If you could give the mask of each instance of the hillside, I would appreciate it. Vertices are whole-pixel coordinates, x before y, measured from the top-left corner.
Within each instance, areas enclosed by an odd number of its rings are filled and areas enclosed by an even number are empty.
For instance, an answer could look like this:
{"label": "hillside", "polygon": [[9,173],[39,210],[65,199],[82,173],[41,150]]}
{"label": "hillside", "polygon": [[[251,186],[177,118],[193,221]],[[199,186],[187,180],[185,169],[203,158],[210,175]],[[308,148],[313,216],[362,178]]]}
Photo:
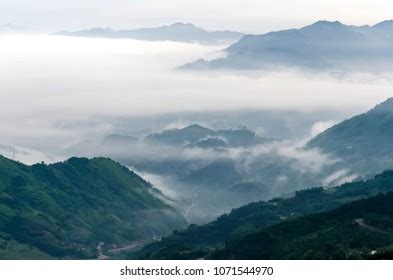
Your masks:
{"label": "hillside", "polygon": [[41,164],[29,166],[0,157],[0,258],[97,258],[97,247],[101,242],[103,251],[112,247],[128,245],[134,242],[145,242],[169,233],[174,229],[185,225],[184,219],[173,209],[153,194],[158,191],[140,177],[120,164],[104,158],[97,158],[90,160],[83,158],[72,158],[64,162],[49,165]]}
{"label": "hillside", "polygon": [[329,212],[306,216],[284,222],[231,241],[226,244],[225,248],[214,253],[211,258],[224,259],[350,259],[366,259],[393,258],[393,192],[386,194],[351,203]]}
{"label": "hillside", "polygon": [[258,135],[254,132],[245,127],[241,127],[237,129],[225,129],[215,130],[207,128],[197,124],[193,124],[185,127],[166,130],[150,134],[145,137],[145,141],[156,144],[177,145],[175,146],[181,145],[187,147],[214,148],[246,147],[255,145],[275,142],[277,139],[263,137]]}
{"label": "hillside", "polygon": [[393,167],[393,148],[392,144],[393,134],[393,99],[391,98],[380,104],[366,113],[356,116],[334,126],[312,139],[307,145],[310,148],[318,148],[327,153],[331,153],[343,159],[350,164],[353,169],[364,174],[376,174]]}
{"label": "hillside", "polygon": [[[392,68],[393,63],[392,46],[393,35],[392,33],[393,21],[387,21],[371,26],[358,26],[346,25],[340,22],[319,21],[299,29],[282,30],[261,35],[246,35],[226,49],[227,57],[208,61],[202,59],[186,65],[182,69],[236,69],[240,70],[261,69],[277,69],[289,67],[317,70],[360,71],[381,71]],[[372,69],[369,64],[374,65]]]}
{"label": "hillside", "polygon": [[204,186],[208,188],[218,187],[225,188],[239,181],[241,181],[242,177],[237,170],[235,164],[232,160],[226,159],[219,159],[191,173],[182,180],[189,184],[196,185],[201,187]]}
{"label": "hillside", "polygon": [[145,141],[158,144],[177,145],[182,145],[198,141],[214,134],[215,132],[212,130],[196,124],[182,128],[178,128],[166,130],[159,132],[153,133],[145,137]]}
{"label": "hillside", "polygon": [[187,259],[208,258],[218,248],[222,248],[231,241],[284,221],[310,214],[329,211],[350,202],[393,191],[393,171],[388,171],[369,180],[349,183],[333,188],[328,189],[318,188],[297,192],[295,197],[287,198],[279,198],[271,200],[267,202],[256,202],[231,211],[229,214],[221,216],[216,220],[208,224],[199,226],[192,225],[187,229],[183,231],[176,231],[171,235],[162,239],[162,241],[153,243],[147,246],[137,255],[129,255],[128,258],[171,259]]}

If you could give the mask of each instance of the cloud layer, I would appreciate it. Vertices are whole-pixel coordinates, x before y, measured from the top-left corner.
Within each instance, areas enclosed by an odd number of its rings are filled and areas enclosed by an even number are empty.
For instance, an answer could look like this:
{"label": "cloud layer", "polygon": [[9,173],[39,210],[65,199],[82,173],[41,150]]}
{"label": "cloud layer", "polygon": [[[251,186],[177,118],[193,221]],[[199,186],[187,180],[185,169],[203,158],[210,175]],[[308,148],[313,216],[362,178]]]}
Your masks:
{"label": "cloud layer", "polygon": [[[390,96],[392,87],[389,77],[353,76],[338,79],[327,75],[314,75],[292,72],[255,73],[248,75],[240,75],[232,73],[184,73],[172,70],[177,66],[200,57],[210,57],[217,56],[223,47],[209,47],[197,45],[166,42],[146,42],[140,41],[76,38],[40,35],[1,35],[0,40],[1,49],[0,58],[0,99],[0,134],[3,144],[22,145],[29,143],[36,147],[40,145],[44,147],[62,148],[81,138],[109,133],[115,129],[116,124],[110,122],[109,118],[136,116],[145,117],[166,113],[171,113],[238,110],[291,110],[318,114],[320,110],[334,110],[342,112],[349,116],[364,111]],[[319,124],[315,129],[319,129],[327,124]]]}

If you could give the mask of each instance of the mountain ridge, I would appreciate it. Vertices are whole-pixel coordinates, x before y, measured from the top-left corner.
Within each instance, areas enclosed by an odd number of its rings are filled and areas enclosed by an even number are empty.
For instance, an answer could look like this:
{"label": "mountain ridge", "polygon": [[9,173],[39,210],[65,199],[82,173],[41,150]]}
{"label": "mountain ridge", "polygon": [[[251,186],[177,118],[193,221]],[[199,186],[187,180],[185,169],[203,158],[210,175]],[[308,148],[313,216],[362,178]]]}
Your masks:
{"label": "mountain ridge", "polygon": [[212,222],[204,225],[191,225],[185,230],[177,231],[157,242],[147,245],[139,252],[129,255],[128,258],[157,259],[192,259],[209,258],[214,257],[215,252],[224,248],[226,244],[231,244],[236,240],[241,239],[257,232],[284,222],[289,222],[294,219],[307,215],[328,212],[343,206],[351,202],[375,196],[381,193],[389,193],[393,191],[393,171],[387,171],[368,180],[348,183],[332,188],[324,188],[320,187],[296,192],[295,196],[287,198],[275,198],[269,201],[254,202],[239,208],[234,209],[229,213],[221,216]]}
{"label": "mountain ridge", "polygon": [[391,144],[391,140],[393,136],[393,98],[390,98],[364,113],[350,118],[326,130],[309,141],[306,147],[311,148],[318,148],[324,152],[336,155],[344,160],[360,173],[371,175],[393,167],[393,148]]}
{"label": "mountain ridge", "polygon": [[[124,245],[153,239],[169,233],[175,228],[185,226],[185,219],[165,202],[153,194],[157,191],[147,182],[127,168],[109,159],[103,158],[95,158],[90,160],[86,158],[71,158],[63,162],[48,165],[42,164],[37,164],[29,166],[10,160],[0,156],[0,239],[11,240],[10,242],[4,241],[3,247],[7,248],[8,244],[16,243],[22,246],[32,247],[48,257],[65,259],[69,258],[88,259],[99,257],[96,247],[99,243],[103,243],[102,249],[106,250],[113,246]],[[1,258],[19,258],[13,255],[13,249],[8,249],[9,256],[2,250]]]}
{"label": "mountain ridge", "polygon": [[360,71],[370,71],[369,63],[374,63],[378,66],[375,70],[381,70],[393,68],[392,41],[391,21],[386,21],[370,26],[360,26],[346,25],[338,21],[319,21],[298,29],[289,29],[271,32],[260,35],[245,35],[241,39],[224,50],[227,54],[227,58],[221,58],[208,61],[201,59],[184,65],[179,68],[185,70],[223,69],[242,70],[265,69],[278,69],[290,67],[315,70]]}
{"label": "mountain ridge", "polygon": [[75,31],[62,31],[54,33],[51,35],[72,36],[108,38],[124,38],[140,40],[155,41],[170,41],[190,43],[196,42],[204,44],[219,44],[240,39],[244,34],[240,32],[230,31],[227,30],[223,31],[208,31],[189,23],[177,22],[171,25],[166,25],[155,27],[124,30],[115,30],[111,28],[93,28],[85,30]]}

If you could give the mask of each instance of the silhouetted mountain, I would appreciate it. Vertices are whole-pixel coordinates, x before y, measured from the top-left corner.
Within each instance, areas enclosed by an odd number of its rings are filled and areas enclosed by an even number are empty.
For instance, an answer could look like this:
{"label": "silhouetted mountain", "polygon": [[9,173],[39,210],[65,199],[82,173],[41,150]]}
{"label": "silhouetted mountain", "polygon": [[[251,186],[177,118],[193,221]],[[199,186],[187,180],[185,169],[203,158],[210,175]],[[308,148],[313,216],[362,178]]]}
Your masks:
{"label": "silhouetted mountain", "polygon": [[34,258],[97,258],[100,253],[96,251],[99,245],[104,252],[113,246],[122,246],[154,239],[169,233],[174,229],[185,225],[185,220],[178,213],[155,195],[158,191],[140,177],[125,167],[108,159],[98,158],[90,160],[83,158],[72,158],[64,162],[49,165],[41,164],[29,166],[0,157],[0,258],[21,258],[25,259]]}
{"label": "silhouetted mountain", "polygon": [[292,29],[269,33],[262,35],[246,35],[225,50],[228,54],[227,58],[222,58],[210,61],[200,60],[181,67],[185,69],[272,69],[287,67],[293,67],[330,70],[380,71],[393,68],[393,52],[392,21],[386,21],[373,26],[348,26],[339,22],[319,21],[311,25],[298,29]]}
{"label": "silhouetted mountain", "polygon": [[307,146],[311,148],[318,148],[325,152],[333,154],[343,159],[355,169],[366,174],[375,174],[389,168],[393,167],[393,147],[392,143],[393,135],[393,98],[390,98],[366,113],[356,116],[334,126],[317,136],[309,142]]}
{"label": "silhouetted mountain", "polygon": [[110,38],[125,38],[152,41],[165,41],[188,42],[188,43],[197,42],[205,44],[214,44],[237,41],[245,34],[239,32],[227,31],[213,31],[211,32],[195,26],[189,23],[188,24],[180,23],[176,23],[169,26],[164,26],[152,28],[143,28],[131,30],[114,30],[110,28],[94,28],[87,30],[69,32],[71,31],[63,31],[52,34],[55,35],[89,37]]}

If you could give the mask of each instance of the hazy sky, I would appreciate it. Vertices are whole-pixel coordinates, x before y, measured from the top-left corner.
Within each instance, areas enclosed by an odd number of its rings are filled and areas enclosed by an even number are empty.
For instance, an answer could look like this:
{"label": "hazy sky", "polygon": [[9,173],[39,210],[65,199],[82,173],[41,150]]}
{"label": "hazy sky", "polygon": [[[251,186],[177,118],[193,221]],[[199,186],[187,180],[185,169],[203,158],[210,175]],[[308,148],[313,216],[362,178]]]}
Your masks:
{"label": "hazy sky", "polygon": [[260,33],[272,30],[293,27],[299,27],[320,19],[339,20],[349,24],[373,24],[383,20],[392,18],[393,2],[385,0],[325,0],[321,1],[309,0],[244,0],[240,1],[228,0],[113,0],[70,0],[64,1],[42,0],[0,0],[0,25],[10,23],[47,31],[55,31],[59,29],[75,29],[96,26],[109,26],[119,28],[150,26],[172,23],[176,21],[191,22],[209,29],[222,29],[227,28],[252,33]]}

